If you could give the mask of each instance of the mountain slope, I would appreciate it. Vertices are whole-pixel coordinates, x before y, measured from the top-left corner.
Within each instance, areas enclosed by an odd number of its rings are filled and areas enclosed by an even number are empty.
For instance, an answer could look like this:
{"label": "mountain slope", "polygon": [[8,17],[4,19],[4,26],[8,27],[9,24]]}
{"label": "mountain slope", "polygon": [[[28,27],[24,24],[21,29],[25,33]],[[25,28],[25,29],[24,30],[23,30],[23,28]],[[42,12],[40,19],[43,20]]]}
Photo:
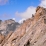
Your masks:
{"label": "mountain slope", "polygon": [[12,33],[11,31],[4,40],[4,41],[1,42],[0,46],[46,46],[46,8],[44,8],[39,6],[36,8],[36,12],[35,15],[31,18],[28,19],[23,22],[23,24]]}

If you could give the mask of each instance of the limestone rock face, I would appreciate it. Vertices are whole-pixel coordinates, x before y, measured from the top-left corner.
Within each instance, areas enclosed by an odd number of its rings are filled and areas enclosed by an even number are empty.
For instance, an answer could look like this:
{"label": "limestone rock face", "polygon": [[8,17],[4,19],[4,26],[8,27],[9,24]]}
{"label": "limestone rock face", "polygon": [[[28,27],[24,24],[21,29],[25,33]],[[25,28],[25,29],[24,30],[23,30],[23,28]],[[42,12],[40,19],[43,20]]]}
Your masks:
{"label": "limestone rock face", "polygon": [[[6,37],[5,35],[5,39],[3,39],[3,40],[0,44],[0,46],[46,46],[46,8],[45,8],[38,6],[36,9],[36,13],[34,14],[35,15],[30,18],[24,21],[19,28],[18,28],[13,32],[9,32],[9,33]],[[11,23],[8,21],[6,21],[10,23],[9,24]],[[12,22],[13,24],[13,21]],[[10,30],[10,27],[9,28]],[[0,35],[0,37],[1,37],[1,36]]]}

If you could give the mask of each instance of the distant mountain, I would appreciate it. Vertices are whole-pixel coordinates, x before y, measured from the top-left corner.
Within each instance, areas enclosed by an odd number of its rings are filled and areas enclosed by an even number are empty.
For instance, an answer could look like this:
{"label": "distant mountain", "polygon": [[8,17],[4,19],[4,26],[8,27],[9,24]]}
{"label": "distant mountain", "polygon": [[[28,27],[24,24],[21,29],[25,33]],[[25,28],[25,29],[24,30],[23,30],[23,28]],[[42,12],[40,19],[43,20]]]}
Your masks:
{"label": "distant mountain", "polygon": [[9,20],[5,20],[5,21],[0,20],[0,33],[5,35],[9,33],[10,31],[14,31],[21,25],[19,23],[14,21],[15,20],[10,19]]}

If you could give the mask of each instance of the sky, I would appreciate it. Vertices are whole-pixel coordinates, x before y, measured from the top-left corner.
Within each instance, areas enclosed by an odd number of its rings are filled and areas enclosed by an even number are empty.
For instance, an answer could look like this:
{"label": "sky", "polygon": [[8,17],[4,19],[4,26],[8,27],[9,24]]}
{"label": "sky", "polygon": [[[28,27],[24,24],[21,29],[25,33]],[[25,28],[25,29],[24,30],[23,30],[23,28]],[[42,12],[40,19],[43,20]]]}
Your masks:
{"label": "sky", "polygon": [[35,14],[35,11],[37,6],[41,6],[46,8],[46,0],[0,0],[0,19],[4,21],[5,20],[10,19],[14,19],[16,21],[21,23],[22,21],[26,19],[31,18],[32,14]]}

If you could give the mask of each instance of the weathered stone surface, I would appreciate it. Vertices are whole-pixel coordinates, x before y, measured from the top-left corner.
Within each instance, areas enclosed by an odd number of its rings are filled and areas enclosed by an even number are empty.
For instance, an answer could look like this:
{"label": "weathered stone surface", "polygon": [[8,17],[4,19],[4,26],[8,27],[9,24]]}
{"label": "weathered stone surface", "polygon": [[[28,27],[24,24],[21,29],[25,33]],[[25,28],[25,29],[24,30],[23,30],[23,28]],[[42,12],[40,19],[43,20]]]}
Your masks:
{"label": "weathered stone surface", "polygon": [[44,8],[39,6],[36,8],[36,12],[35,15],[32,16],[32,18],[30,18],[24,21],[22,25],[13,32],[10,32],[2,42],[0,45],[1,46],[46,46],[46,8]]}
{"label": "weathered stone surface", "polygon": [[13,31],[10,31],[8,35],[6,37],[2,42],[1,45],[4,45],[4,42],[5,44],[11,35],[12,35]]}
{"label": "weathered stone surface", "polygon": [[5,36],[1,34],[0,35],[0,45],[3,40],[4,40]]}

